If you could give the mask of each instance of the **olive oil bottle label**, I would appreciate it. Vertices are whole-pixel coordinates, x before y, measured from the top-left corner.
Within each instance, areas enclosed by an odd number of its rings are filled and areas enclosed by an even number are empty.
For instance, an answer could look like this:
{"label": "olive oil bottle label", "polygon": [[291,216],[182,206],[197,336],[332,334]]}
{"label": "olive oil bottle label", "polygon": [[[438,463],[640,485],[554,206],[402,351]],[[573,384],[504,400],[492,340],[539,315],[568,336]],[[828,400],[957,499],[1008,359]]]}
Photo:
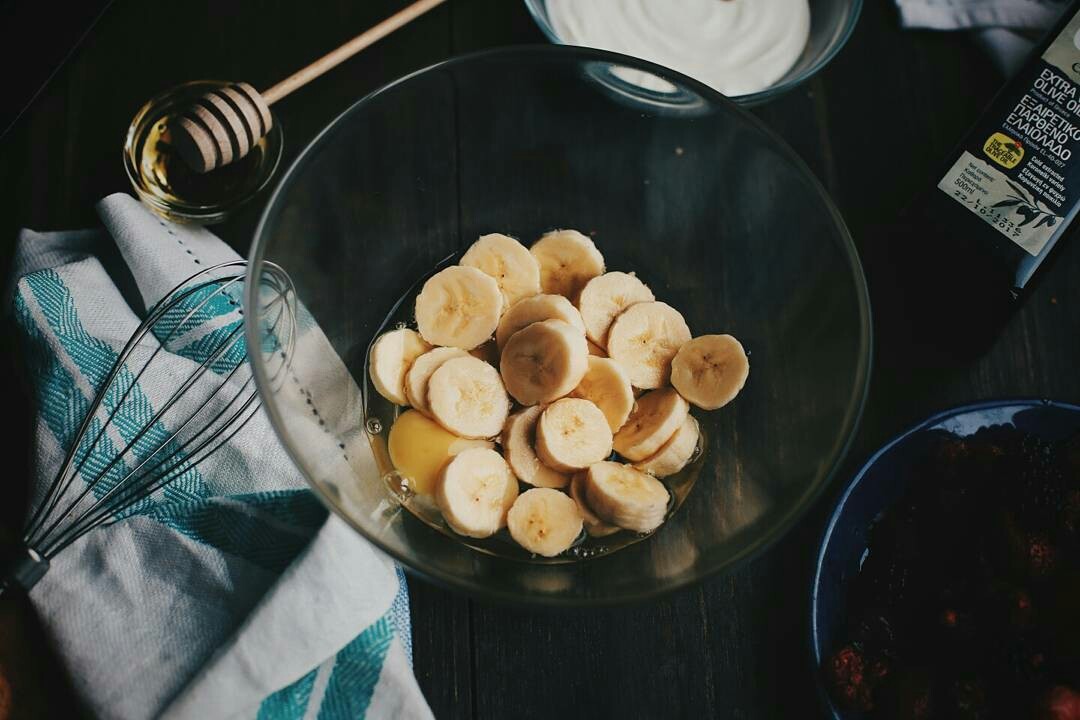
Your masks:
{"label": "olive oil bottle label", "polygon": [[1032,255],[1038,255],[1051,239],[1061,218],[1028,190],[1014,181],[1002,170],[998,160],[987,160],[988,154],[978,157],[966,150],[937,186]]}
{"label": "olive oil bottle label", "polygon": [[1080,204],[1080,13],[1076,13],[1038,59],[1023,68],[1009,88],[1010,95],[994,103],[1003,110],[986,114],[977,126],[971,140],[938,184],[938,188],[1034,257],[1050,249],[1074,217]]}

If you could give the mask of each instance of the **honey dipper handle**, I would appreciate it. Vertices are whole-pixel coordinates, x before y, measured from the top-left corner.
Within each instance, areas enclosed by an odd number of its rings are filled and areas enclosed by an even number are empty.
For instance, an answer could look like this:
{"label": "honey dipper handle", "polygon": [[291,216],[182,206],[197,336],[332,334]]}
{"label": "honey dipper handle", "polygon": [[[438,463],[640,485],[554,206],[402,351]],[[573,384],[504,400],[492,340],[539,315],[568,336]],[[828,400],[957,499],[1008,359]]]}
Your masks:
{"label": "honey dipper handle", "polygon": [[359,52],[447,0],[419,0],[357,36],[309,65],[293,74],[261,93],[263,98],[269,106]]}

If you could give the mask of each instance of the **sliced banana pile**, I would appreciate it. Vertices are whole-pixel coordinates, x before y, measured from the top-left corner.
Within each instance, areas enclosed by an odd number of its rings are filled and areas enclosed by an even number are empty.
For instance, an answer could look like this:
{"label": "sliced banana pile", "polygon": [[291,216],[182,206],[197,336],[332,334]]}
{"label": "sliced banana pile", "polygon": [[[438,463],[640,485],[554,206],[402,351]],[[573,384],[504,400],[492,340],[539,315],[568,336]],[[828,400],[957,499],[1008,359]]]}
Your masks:
{"label": "sliced banana pile", "polygon": [[388,441],[390,460],[416,493],[432,496],[450,530],[467,537],[486,538],[506,529],[511,538],[530,553],[551,558],[565,552],[587,535],[600,538],[624,530],[648,534],[661,526],[670,509],[670,493],[660,479],[677,474],[692,461],[702,442],[700,425],[689,409],[715,410],[732,401],[747,381],[750,366],[742,344],[729,334],[693,337],[681,313],[661,300],[633,272],[606,271],[604,258],[590,237],[571,229],[548,232],[528,248],[510,236],[498,233],[481,236],[456,264],[430,276],[415,299],[416,330],[401,328],[385,333],[372,344],[368,363],[373,388],[392,404],[411,407],[394,421]]}

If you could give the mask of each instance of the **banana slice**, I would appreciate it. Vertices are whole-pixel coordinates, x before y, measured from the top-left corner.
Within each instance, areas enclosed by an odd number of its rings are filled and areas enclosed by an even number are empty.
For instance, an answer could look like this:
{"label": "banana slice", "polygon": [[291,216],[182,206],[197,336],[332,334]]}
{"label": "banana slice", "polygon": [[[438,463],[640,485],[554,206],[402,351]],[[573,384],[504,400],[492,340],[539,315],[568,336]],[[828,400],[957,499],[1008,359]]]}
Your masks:
{"label": "banana slice", "polygon": [[541,294],[518,301],[502,316],[495,334],[497,346],[501,349],[514,333],[535,322],[551,319],[562,320],[577,328],[584,334],[585,329],[579,312],[566,298],[560,295]]}
{"label": "banana slice", "polygon": [[704,335],[693,339],[683,345],[673,359],[671,366],[671,382],[681,395],[696,406],[706,410],[718,409],[733,400],[744,386],[749,374],[749,360],[741,343],[731,335]]}
{"label": "banana slice", "polygon": [[436,494],[436,502],[443,515],[444,519],[454,532],[468,537],[483,538],[489,537],[506,525],[508,512],[518,497],[518,487],[517,482],[504,459],[494,450],[483,448],[474,448],[458,453],[443,469]]}
{"label": "banana slice", "polygon": [[611,454],[613,439],[607,420],[602,411],[590,401],[578,398],[563,398],[546,407],[542,412],[536,428],[536,452],[542,462],[553,469],[568,473],[587,468],[592,464],[605,459]]}
{"label": "banana slice", "polygon": [[529,250],[540,263],[541,285],[544,293],[557,294],[574,299],[590,279],[604,273],[605,266],[603,257],[590,238],[574,230],[556,230],[543,235]]}
{"label": "banana slice", "polygon": [[656,299],[651,290],[633,274],[615,271],[606,273],[588,281],[582,289],[578,298],[577,305],[582,317],[588,339],[601,346],[605,345],[608,332],[613,321],[628,307],[639,302],[651,302]]}
{"label": "banana slice", "polygon": [[372,346],[369,359],[369,374],[376,391],[389,401],[397,405],[409,405],[404,385],[406,374],[416,358],[433,348],[415,331],[407,328],[401,328],[382,334]]}
{"label": "banana slice", "polygon": [[466,352],[458,348],[447,347],[433,349],[421,355],[414,360],[405,376],[404,389],[409,405],[427,415],[431,414],[428,398],[429,381],[434,372],[445,362],[451,359],[468,356]]}
{"label": "banana slice", "polygon": [[569,493],[571,497],[577,504],[583,519],[585,530],[591,537],[605,537],[620,531],[619,527],[604,522],[589,508],[585,495],[585,484],[587,480],[587,472],[583,471],[575,474],[571,480]]}
{"label": "banana slice", "polygon": [[607,357],[606,351],[595,343],[590,340],[587,340],[588,351],[589,355],[599,357]]}
{"label": "banana slice", "polygon": [[647,392],[637,399],[635,407],[626,423],[614,436],[614,450],[631,462],[643,461],[658,452],[665,443],[672,438],[688,416],[689,405],[675,390],[669,387]]}
{"label": "banana slice", "polygon": [[588,400],[597,406],[603,413],[612,432],[617,432],[625,423],[633,408],[635,400],[632,387],[628,376],[620,364],[608,358],[597,357],[590,355],[588,359],[588,370],[576,388],[571,392],[571,396]]}
{"label": "banana slice", "polygon": [[405,411],[394,422],[389,432],[388,447],[391,462],[399,473],[410,480],[410,488],[418,494],[429,495],[434,494],[437,479],[443,468],[451,458],[463,451],[473,448],[493,448],[494,444],[489,441],[463,439],[448,431],[436,422],[414,409]]}
{"label": "banana slice", "polygon": [[497,327],[503,306],[502,294],[495,279],[474,267],[450,266],[437,273],[426,281],[415,302],[415,315],[419,332],[426,341],[434,345],[456,347],[469,350],[483,343],[491,337]]}
{"label": "banana slice", "polygon": [[578,385],[588,369],[588,355],[585,337],[578,329],[561,320],[546,320],[530,324],[510,337],[502,352],[500,368],[506,388],[512,397],[524,406],[550,402],[566,395]]}
{"label": "banana slice", "polygon": [[583,519],[576,503],[568,496],[558,490],[547,488],[533,488],[517,497],[507,516],[507,525],[512,538],[526,550],[537,555],[548,557],[556,556],[571,547],[581,534],[583,527]]}
{"label": "banana slice", "polygon": [[568,475],[555,471],[542,463],[534,451],[536,427],[543,408],[537,405],[528,407],[510,416],[505,424],[501,438],[503,455],[519,480],[536,487],[563,488],[568,484],[570,479]]}
{"label": "banana slice", "polygon": [[669,501],[668,490],[657,479],[630,466],[614,462],[605,461],[590,466],[585,485],[585,496],[590,508],[601,520],[624,529],[645,533],[655,530],[665,519]]}
{"label": "banana slice", "polygon": [[477,268],[496,280],[504,300],[503,309],[508,308],[517,301],[540,293],[540,266],[535,257],[518,241],[506,235],[494,233],[482,236],[465,252],[460,261],[460,265]]}
{"label": "banana slice", "polygon": [[674,434],[654,455],[634,464],[637,469],[659,478],[667,477],[678,473],[689,463],[697,448],[700,436],[700,429],[697,420],[691,415],[687,415],[686,419]]}
{"label": "banana slice", "polygon": [[479,359],[467,355],[448,360],[435,370],[429,381],[427,399],[432,414],[437,421],[453,433],[469,439],[492,438],[500,433],[509,413],[510,402],[499,373],[494,367]]}
{"label": "banana slice", "polygon": [[608,355],[626,369],[634,386],[649,389],[661,387],[668,382],[671,371],[671,361],[680,348],[691,339],[690,331],[681,314],[665,302],[640,302],[630,306],[615,319],[609,330],[606,345]]}

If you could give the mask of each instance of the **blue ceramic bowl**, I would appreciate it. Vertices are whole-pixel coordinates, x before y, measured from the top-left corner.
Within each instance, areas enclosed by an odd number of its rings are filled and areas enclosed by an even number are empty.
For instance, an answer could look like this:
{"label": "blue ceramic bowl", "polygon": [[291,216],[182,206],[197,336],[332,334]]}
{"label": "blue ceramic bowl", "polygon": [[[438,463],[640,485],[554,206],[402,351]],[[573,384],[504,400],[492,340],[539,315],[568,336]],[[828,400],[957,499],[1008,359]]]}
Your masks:
{"label": "blue ceramic bowl", "polygon": [[848,484],[830,518],[820,545],[811,592],[810,638],[812,659],[821,698],[830,716],[838,720],[854,720],[859,716],[843,712],[832,702],[819,669],[832,652],[844,628],[848,584],[857,574],[866,553],[869,531],[875,520],[905,492],[909,469],[924,456],[930,445],[932,430],[946,430],[965,437],[988,425],[1010,424],[1050,441],[1059,440],[1080,431],[1080,406],[1043,400],[1010,400],[987,402],[955,408],[935,415],[895,437],[871,457]]}

